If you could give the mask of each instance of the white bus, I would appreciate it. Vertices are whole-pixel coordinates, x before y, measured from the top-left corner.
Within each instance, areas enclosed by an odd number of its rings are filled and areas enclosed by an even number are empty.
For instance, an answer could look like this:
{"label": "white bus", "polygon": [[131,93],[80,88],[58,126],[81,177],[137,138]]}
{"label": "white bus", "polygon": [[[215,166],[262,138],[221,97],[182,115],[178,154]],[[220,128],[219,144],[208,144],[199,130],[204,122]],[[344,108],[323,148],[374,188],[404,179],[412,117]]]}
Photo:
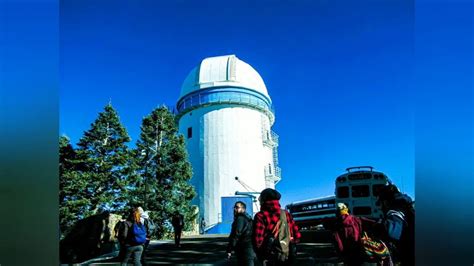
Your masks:
{"label": "white bus", "polygon": [[351,214],[374,219],[382,218],[383,214],[380,207],[376,205],[378,190],[389,182],[388,178],[384,173],[373,170],[373,167],[369,166],[358,166],[356,167],[351,167],[346,169],[347,172],[337,177],[335,183],[335,187],[336,203],[343,203],[347,205]]}

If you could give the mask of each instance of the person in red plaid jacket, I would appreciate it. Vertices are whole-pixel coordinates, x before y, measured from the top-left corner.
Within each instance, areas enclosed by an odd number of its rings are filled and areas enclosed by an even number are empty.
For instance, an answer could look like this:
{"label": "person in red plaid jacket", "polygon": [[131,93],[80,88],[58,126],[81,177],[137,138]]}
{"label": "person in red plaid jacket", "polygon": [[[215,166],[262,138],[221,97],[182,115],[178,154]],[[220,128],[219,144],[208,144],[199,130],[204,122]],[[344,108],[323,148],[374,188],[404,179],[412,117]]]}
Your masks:
{"label": "person in red plaid jacket", "polygon": [[[268,188],[263,190],[258,198],[262,209],[255,215],[254,220],[252,240],[254,249],[260,261],[266,261],[265,265],[272,265],[276,263],[270,260],[272,259],[266,257],[266,246],[265,248],[266,241],[270,236],[272,231],[276,225],[280,218],[280,214],[282,210],[279,202],[281,195],[278,191]],[[288,260],[285,265],[293,264],[294,260],[294,255],[296,255],[295,244],[299,242],[301,235],[291,215],[285,210],[288,226],[290,229],[290,256]]]}

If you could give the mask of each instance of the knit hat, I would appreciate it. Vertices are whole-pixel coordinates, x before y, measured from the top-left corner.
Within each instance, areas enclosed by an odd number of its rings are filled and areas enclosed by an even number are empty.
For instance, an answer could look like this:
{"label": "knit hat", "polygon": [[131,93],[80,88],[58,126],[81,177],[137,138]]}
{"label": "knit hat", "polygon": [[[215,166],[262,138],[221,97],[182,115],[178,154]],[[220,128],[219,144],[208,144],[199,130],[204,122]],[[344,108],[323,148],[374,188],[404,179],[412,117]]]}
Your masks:
{"label": "knit hat", "polygon": [[259,196],[261,202],[264,202],[272,200],[280,200],[281,196],[281,194],[277,191],[273,189],[269,188],[265,188],[260,194],[260,198]]}
{"label": "knit hat", "polygon": [[336,208],[338,213],[341,215],[347,215],[348,213],[348,207],[343,203],[338,203]]}
{"label": "knit hat", "polygon": [[140,214],[143,214],[144,212],[143,208],[142,207],[138,207],[137,209]]}

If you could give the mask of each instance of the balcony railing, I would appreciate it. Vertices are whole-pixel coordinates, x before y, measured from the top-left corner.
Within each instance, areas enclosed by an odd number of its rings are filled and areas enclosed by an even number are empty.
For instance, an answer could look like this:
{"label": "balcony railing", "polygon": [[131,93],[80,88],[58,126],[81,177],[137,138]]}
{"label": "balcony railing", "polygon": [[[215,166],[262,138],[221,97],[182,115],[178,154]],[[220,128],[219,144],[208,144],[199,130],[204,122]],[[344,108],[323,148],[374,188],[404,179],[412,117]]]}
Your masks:
{"label": "balcony railing", "polygon": [[279,167],[275,167],[267,166],[263,169],[265,169],[265,179],[274,183],[275,184],[277,184],[281,179],[281,168]]}
{"label": "balcony railing", "polygon": [[190,111],[204,106],[225,104],[240,105],[255,109],[264,112],[270,119],[272,124],[274,120],[274,109],[269,99],[262,95],[256,92],[252,92],[246,89],[236,88],[214,88],[212,89],[205,89],[194,92],[180,99],[177,105],[177,112],[179,117]]}
{"label": "balcony railing", "polygon": [[277,147],[279,143],[279,137],[276,133],[271,130],[270,131],[266,130],[264,130],[263,137],[263,143],[268,146],[274,148],[272,147]]}

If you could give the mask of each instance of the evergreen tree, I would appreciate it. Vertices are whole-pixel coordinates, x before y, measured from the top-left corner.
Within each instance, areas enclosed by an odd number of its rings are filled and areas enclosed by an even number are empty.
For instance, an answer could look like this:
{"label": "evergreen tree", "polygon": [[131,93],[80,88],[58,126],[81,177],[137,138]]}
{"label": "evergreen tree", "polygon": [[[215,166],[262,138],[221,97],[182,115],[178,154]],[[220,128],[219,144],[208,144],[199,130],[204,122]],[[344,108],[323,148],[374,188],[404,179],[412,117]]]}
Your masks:
{"label": "evergreen tree", "polygon": [[76,152],[70,143],[70,139],[65,136],[61,136],[59,140],[59,218],[61,235],[64,235],[78,219],[85,208],[88,205],[89,201],[83,192],[85,190],[87,182],[81,174],[81,164],[78,164]]}
{"label": "evergreen tree", "polygon": [[142,121],[140,138],[137,142],[137,147],[135,153],[137,156],[137,164],[139,168],[139,173],[142,178],[136,185],[136,190],[134,190],[134,200],[139,202],[143,200],[145,209],[152,211],[152,217],[157,227],[157,237],[161,239],[171,228],[165,225],[170,219],[175,210],[179,210],[185,217],[185,223],[189,226],[195,218],[194,209],[191,205],[191,201],[195,194],[194,188],[188,183],[192,176],[192,169],[188,160],[183,136],[179,137],[174,115],[165,107],[159,107],[154,110],[147,116]]}
{"label": "evergreen tree", "polygon": [[78,144],[79,148],[77,151],[78,160],[84,164],[84,170],[80,172],[81,180],[86,180],[86,186],[84,190],[85,198],[89,200],[87,207],[83,211],[82,216],[85,217],[92,215],[104,210],[115,211],[119,211],[123,210],[128,202],[128,184],[130,181],[128,177],[132,171],[130,165],[131,155],[126,144],[130,139],[125,129],[122,125],[120,121],[117,113],[110,103],[109,103],[99,115],[97,119],[91,124],[91,128],[85,132]]}

